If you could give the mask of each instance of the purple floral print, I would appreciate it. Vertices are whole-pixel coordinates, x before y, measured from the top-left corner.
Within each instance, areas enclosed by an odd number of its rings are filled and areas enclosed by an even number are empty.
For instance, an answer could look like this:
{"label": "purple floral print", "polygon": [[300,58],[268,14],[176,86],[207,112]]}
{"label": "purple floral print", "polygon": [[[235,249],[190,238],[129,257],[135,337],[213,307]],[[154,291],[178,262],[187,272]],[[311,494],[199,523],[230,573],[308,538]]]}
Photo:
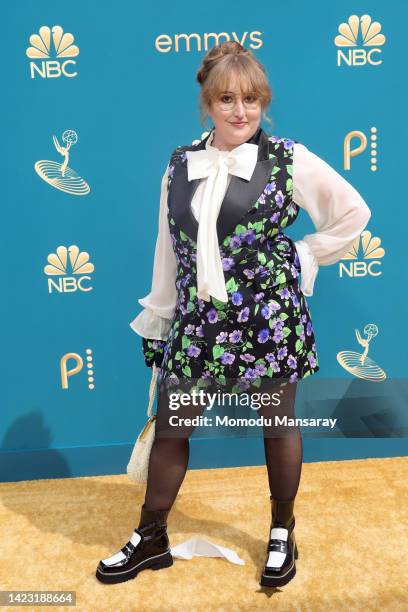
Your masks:
{"label": "purple floral print", "polygon": [[[196,243],[179,228],[169,211],[168,219],[172,243],[177,261],[177,304],[165,349],[161,372],[161,378],[174,381],[191,378],[206,380],[213,378],[222,385],[226,379],[236,379],[239,389],[245,389],[265,378],[284,378],[294,382],[318,371],[319,367],[312,322],[307,300],[300,289],[299,278],[301,267],[294,243],[283,231],[296,220],[300,208],[293,200],[292,168],[294,140],[273,136],[269,138],[269,154],[278,157],[262,193],[220,245],[221,258],[229,301],[225,304],[212,297],[209,302],[198,299],[196,292]],[[169,163],[168,186],[170,191],[176,164],[187,166],[184,147],[178,147],[173,153]]]}

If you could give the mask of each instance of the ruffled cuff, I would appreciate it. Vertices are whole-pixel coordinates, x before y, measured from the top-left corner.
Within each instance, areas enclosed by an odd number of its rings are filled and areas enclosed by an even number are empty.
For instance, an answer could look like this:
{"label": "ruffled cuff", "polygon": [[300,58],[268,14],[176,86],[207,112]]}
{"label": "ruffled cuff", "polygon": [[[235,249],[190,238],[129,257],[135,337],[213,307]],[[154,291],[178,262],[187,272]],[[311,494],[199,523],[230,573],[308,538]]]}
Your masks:
{"label": "ruffled cuff", "polygon": [[309,297],[313,295],[313,291],[315,280],[319,270],[319,266],[316,258],[307,243],[303,240],[299,240],[294,242],[299,258],[301,269],[301,283],[300,288],[304,295]]}
{"label": "ruffled cuff", "polygon": [[137,315],[135,319],[130,322],[130,328],[141,336],[148,339],[167,340],[171,324],[171,319],[166,319],[157,315],[148,309],[145,309]]}

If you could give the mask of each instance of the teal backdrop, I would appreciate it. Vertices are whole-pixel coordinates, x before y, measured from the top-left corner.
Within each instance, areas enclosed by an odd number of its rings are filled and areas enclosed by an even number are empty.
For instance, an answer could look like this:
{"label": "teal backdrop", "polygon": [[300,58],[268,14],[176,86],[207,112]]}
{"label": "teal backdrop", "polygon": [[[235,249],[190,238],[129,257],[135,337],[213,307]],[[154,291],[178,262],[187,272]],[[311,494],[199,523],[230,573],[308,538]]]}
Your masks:
{"label": "teal backdrop", "polygon": [[[254,6],[242,1],[193,3],[184,1],[137,3],[126,0],[72,0],[68,3],[20,1],[3,6],[2,113],[2,243],[3,247],[1,365],[0,479],[4,481],[124,473],[135,440],[145,421],[151,370],[144,365],[140,338],[128,325],[142,309],[137,300],[149,293],[157,228],[161,177],[173,148],[200,138],[208,126],[200,126],[196,72],[206,49],[206,35],[213,33],[241,41],[265,64],[274,97],[268,112],[274,125],[262,124],[267,133],[297,139],[330,164],[358,189],[373,212],[367,228],[380,246],[374,259],[359,253],[352,262],[354,274],[341,274],[341,263],[320,268],[313,297],[308,298],[317,338],[320,369],[298,393],[298,410],[306,415],[312,405],[334,412],[340,406],[363,417],[355,428],[342,427],[335,435],[304,435],[304,461],[310,461],[405,455],[407,450],[406,317],[407,279],[406,250],[407,204],[403,186],[406,136],[406,41],[402,27],[408,17],[407,2],[291,0],[280,2],[261,0]],[[261,465],[264,461],[261,437],[197,437],[192,440],[190,468]],[[379,332],[370,342],[370,355],[386,378],[375,382],[351,374],[335,358],[340,351],[363,351],[354,334],[372,322]],[[335,42],[341,23],[368,14],[386,39],[370,46],[359,37],[354,47],[338,47]],[[349,171],[344,164],[344,141],[354,131],[353,149],[366,136],[366,149],[351,159]],[[315,228],[304,210],[287,233],[296,240]],[[40,28],[51,28],[51,38],[37,58],[28,48],[38,49]],[[80,254],[75,269],[63,264],[64,253],[75,244]],[[66,176],[60,166],[69,152]],[[64,359],[69,375],[64,388]]]}

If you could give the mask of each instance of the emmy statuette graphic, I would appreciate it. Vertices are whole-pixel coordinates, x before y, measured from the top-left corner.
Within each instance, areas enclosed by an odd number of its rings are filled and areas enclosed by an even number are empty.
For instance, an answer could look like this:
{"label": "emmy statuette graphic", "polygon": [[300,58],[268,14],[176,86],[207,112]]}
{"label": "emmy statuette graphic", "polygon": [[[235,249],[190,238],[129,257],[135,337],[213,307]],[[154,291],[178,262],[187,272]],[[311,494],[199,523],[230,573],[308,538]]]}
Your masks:
{"label": "emmy statuette graphic", "polygon": [[82,196],[86,195],[90,192],[90,188],[86,181],[80,176],[68,165],[70,157],[70,149],[77,143],[78,139],[77,133],[73,130],[65,130],[62,135],[62,141],[65,145],[61,145],[55,135],[53,135],[54,146],[58,152],[65,160],[61,163],[49,160],[40,160],[35,163],[34,167],[38,175],[46,182],[57,189],[61,190],[72,195]]}
{"label": "emmy statuette graphic", "polygon": [[385,381],[386,375],[383,369],[368,356],[369,346],[371,340],[378,335],[378,329],[377,325],[371,323],[364,326],[364,333],[367,338],[362,338],[359,330],[355,329],[356,337],[360,345],[365,348],[362,354],[352,351],[340,351],[337,355],[337,360],[344,369],[357,377],[375,382]]}

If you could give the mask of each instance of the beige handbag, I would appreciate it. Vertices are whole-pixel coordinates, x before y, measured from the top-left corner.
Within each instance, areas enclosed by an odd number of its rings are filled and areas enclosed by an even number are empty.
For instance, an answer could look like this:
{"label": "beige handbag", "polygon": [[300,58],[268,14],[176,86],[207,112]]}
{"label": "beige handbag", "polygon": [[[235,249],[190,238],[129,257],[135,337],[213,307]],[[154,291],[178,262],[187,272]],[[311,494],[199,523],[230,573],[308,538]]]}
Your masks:
{"label": "beige handbag", "polygon": [[127,474],[132,481],[143,484],[147,482],[148,468],[151,449],[155,434],[155,425],[156,415],[152,415],[152,408],[155,394],[158,371],[157,365],[153,364],[152,369],[152,374],[149,392],[149,402],[147,412],[148,420],[136,440],[127,468]]}

